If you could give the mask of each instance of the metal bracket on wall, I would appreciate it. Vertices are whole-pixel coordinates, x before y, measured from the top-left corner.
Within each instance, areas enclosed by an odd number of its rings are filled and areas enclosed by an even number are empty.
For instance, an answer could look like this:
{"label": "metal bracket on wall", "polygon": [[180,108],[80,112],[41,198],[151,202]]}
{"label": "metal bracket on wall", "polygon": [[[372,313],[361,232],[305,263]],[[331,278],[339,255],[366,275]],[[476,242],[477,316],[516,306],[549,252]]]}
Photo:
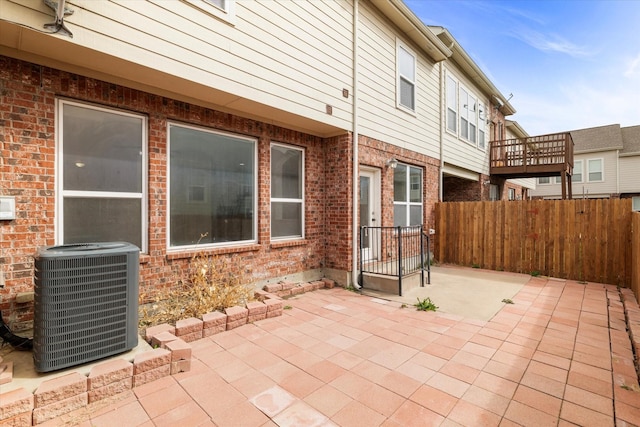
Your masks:
{"label": "metal bracket on wall", "polygon": [[64,21],[65,16],[73,14],[74,12],[73,10],[65,6],[65,0],[43,0],[45,5],[52,9],[55,13],[55,22],[44,25],[44,28],[49,30],[53,33],[58,33],[68,36],[73,39],[73,35],[69,29],[65,26]]}

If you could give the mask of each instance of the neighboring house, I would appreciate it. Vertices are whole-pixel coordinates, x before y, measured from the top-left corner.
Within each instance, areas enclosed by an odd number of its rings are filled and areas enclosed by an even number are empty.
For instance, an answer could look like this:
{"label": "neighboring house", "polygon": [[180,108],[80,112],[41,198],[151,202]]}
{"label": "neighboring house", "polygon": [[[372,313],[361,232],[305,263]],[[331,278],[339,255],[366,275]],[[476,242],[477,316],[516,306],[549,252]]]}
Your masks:
{"label": "neighboring house", "polygon": [[[1,220],[0,308],[17,330],[29,324],[32,308],[16,303],[16,294],[33,291],[33,256],[39,246],[95,241],[128,241],[140,247],[140,293],[146,296],[181,279],[190,260],[198,252],[227,257],[259,285],[272,281],[317,279],[326,275],[347,286],[357,277],[359,225],[434,225],[434,204],[448,194],[469,194],[468,200],[489,200],[488,147],[490,139],[505,137],[504,117],[515,110],[457,44],[451,49],[447,30],[437,34],[423,24],[400,0],[310,1],[154,0],[129,2],[78,0],[65,6],[74,12],[49,28],[54,12],[41,0],[0,0],[0,114],[1,132],[0,195],[15,199],[15,219]],[[455,82],[455,109],[444,100],[448,79]],[[451,178],[462,179],[470,190],[457,191],[446,182]],[[445,110],[455,110],[455,130]]]}
{"label": "neighboring house", "polygon": [[[620,198],[640,196],[640,126],[625,127],[616,124],[570,131],[574,144],[574,165],[572,178],[573,198]],[[531,192],[532,197],[550,199],[560,198],[560,185],[558,177],[539,177],[537,181],[536,189]]]}

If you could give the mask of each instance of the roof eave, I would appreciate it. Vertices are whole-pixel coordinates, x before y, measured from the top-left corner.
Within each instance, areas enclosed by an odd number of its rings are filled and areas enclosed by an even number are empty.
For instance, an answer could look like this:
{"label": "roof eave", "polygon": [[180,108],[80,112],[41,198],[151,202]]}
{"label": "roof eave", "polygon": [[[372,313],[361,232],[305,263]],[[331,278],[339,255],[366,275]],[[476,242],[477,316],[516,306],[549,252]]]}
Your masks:
{"label": "roof eave", "polygon": [[389,19],[399,28],[430,57],[436,62],[444,61],[451,56],[452,52],[404,3],[402,0],[372,0],[373,4]]}
{"label": "roof eave", "polygon": [[428,28],[447,46],[452,50],[452,58],[473,82],[490,96],[495,96],[502,104],[499,108],[502,113],[506,116],[512,115],[516,113],[515,109],[504,96],[484,73],[456,40],[450,32],[446,28],[439,26],[429,26]]}

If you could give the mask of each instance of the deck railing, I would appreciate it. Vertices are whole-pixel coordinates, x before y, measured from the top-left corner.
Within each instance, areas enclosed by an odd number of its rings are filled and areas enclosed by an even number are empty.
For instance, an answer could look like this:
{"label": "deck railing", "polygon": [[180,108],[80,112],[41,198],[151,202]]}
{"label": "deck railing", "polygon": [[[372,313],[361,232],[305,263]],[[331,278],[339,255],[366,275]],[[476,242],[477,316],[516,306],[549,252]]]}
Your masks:
{"label": "deck railing", "polygon": [[360,257],[359,261],[360,277],[360,286],[364,286],[364,274],[368,273],[398,278],[399,290],[399,295],[402,296],[402,278],[417,272],[421,273],[421,287],[424,283],[425,269],[427,273],[427,283],[430,283],[430,266],[431,262],[430,249],[430,239],[428,234],[424,233],[422,226],[372,227],[362,226],[360,230]]}
{"label": "deck railing", "polygon": [[570,133],[559,133],[546,135],[495,141],[491,141],[490,159],[491,175],[507,175],[512,178],[517,178],[543,176],[559,176],[563,173],[571,174],[573,166],[573,141]]}

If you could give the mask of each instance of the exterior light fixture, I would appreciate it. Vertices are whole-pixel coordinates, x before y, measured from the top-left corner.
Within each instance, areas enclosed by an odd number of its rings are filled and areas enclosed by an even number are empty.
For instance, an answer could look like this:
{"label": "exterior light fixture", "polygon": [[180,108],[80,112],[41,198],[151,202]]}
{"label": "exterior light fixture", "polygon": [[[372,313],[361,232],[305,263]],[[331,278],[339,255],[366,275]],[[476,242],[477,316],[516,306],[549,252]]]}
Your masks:
{"label": "exterior light fixture", "polygon": [[392,169],[394,169],[397,167],[398,163],[398,161],[394,158],[392,158],[388,160],[387,159],[386,166]]}

